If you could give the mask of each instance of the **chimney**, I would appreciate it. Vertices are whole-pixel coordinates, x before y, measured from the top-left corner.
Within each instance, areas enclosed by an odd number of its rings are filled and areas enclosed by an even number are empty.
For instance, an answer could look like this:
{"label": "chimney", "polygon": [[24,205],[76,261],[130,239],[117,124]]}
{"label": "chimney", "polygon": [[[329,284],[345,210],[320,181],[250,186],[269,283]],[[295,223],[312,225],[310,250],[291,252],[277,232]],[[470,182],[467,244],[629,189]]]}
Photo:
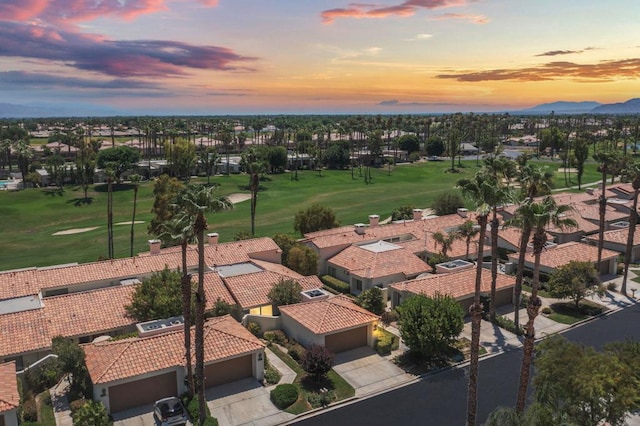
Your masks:
{"label": "chimney", "polygon": [[217,233],[209,233],[207,234],[208,240],[208,244],[213,246],[218,244],[219,234]]}
{"label": "chimney", "polygon": [[358,235],[364,235],[365,233],[366,224],[358,223],[354,225],[355,231]]}
{"label": "chimney", "polygon": [[413,209],[413,219],[414,221],[418,221],[422,220],[423,214],[422,210],[420,209]]}
{"label": "chimney", "polygon": [[458,208],[457,211],[458,215],[463,218],[467,218],[468,209],[464,208]]}
{"label": "chimney", "polygon": [[379,215],[373,214],[375,215],[369,215],[369,226],[372,228],[378,226],[379,222]]}
{"label": "chimney", "polygon": [[159,254],[160,253],[161,245],[161,241],[157,239],[148,240],[151,255]]}

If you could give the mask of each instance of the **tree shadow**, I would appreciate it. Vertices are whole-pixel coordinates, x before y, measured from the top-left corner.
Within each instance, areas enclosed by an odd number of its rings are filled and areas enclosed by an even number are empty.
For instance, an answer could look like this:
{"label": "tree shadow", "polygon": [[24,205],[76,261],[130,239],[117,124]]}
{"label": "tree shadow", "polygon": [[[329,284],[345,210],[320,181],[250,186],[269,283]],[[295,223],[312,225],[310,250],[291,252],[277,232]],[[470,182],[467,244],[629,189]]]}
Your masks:
{"label": "tree shadow", "polygon": [[[238,189],[242,191],[251,191],[250,186],[248,185],[238,185]],[[264,186],[260,185],[259,184],[258,191],[258,192],[262,192],[267,190],[268,188]]]}
{"label": "tree shadow", "polygon": [[[116,192],[133,190],[134,186],[133,184],[127,183],[114,183],[112,186],[112,192]],[[100,193],[107,193],[108,191],[108,184],[104,183],[105,184],[95,185],[94,187],[94,191]]]}
{"label": "tree shadow", "polygon": [[78,207],[84,205],[88,205],[92,204],[93,200],[93,197],[86,197],[88,198],[82,197],[77,197],[79,198],[74,198],[67,201],[68,204],[74,204],[74,206]]}
{"label": "tree shadow", "polygon": [[64,189],[59,187],[48,187],[41,190],[41,191],[44,195],[53,197],[58,196],[63,196],[64,192]]}

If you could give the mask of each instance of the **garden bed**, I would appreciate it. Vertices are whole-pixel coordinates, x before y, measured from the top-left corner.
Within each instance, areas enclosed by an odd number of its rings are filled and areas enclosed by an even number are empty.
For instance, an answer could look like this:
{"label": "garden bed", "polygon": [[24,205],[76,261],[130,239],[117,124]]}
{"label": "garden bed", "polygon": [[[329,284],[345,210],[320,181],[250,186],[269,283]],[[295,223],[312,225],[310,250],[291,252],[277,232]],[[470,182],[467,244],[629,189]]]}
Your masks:
{"label": "garden bed", "polygon": [[577,309],[573,302],[559,302],[555,303],[550,306],[552,312],[547,317],[562,324],[573,324],[579,321],[601,314],[607,310],[604,306],[588,300],[581,300]]}

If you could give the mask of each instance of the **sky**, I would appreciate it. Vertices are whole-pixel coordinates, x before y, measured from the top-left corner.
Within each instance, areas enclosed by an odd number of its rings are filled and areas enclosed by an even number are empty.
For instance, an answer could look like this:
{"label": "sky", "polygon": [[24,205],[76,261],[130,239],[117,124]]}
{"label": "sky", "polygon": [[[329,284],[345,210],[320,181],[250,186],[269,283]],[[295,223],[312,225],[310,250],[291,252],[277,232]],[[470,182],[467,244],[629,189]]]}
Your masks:
{"label": "sky", "polygon": [[357,113],[384,114],[444,112],[493,112],[526,108],[552,101],[622,102],[640,95],[640,0],[385,0],[366,2],[343,0],[0,0],[0,103],[24,104],[90,104],[132,114],[278,114]]}

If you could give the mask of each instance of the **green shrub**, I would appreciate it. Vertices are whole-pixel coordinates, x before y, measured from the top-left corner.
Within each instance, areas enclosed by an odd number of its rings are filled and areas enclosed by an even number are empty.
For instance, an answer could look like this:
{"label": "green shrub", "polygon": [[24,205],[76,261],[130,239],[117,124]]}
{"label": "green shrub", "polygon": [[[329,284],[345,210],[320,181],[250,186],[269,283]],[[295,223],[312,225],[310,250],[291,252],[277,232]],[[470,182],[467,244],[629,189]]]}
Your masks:
{"label": "green shrub", "polygon": [[271,384],[277,384],[282,376],[279,371],[273,367],[265,356],[264,365],[264,379],[266,383]]}
{"label": "green shrub", "polygon": [[521,325],[518,330],[516,329],[514,321],[506,317],[498,315],[496,318],[496,324],[500,327],[508,331],[517,335],[524,335],[524,329]]}
{"label": "green shrub", "polygon": [[77,400],[72,400],[69,404],[70,409],[72,414],[78,410],[82,407],[87,403],[87,399],[75,399]]}
{"label": "green shrub", "polygon": [[350,294],[350,285],[343,281],[329,275],[324,275],[320,278],[324,285],[340,293],[346,294]]}
{"label": "green shrub", "polygon": [[294,341],[287,346],[289,356],[297,362],[300,363],[304,359],[306,355],[306,351],[304,347],[298,343]]}
{"label": "green shrub", "polygon": [[89,401],[72,414],[73,422],[74,426],[106,426],[110,424],[109,418],[104,404],[100,402]]}
{"label": "green shrub", "polygon": [[330,390],[326,392],[317,392],[319,393],[313,392],[308,394],[307,397],[309,403],[313,408],[317,408],[324,407],[328,405],[336,399],[335,391]]}
{"label": "green shrub", "polygon": [[281,410],[285,409],[294,403],[298,398],[298,390],[296,386],[292,384],[280,384],[275,387],[270,393],[270,398],[273,403]]}
{"label": "green shrub", "polygon": [[389,355],[394,349],[394,345],[397,349],[398,341],[397,336],[396,336],[389,332],[385,331],[379,331],[379,336],[376,342],[375,348],[377,352],[381,355]]}
{"label": "green shrub", "polygon": [[247,325],[247,330],[251,332],[254,336],[259,337],[263,334],[262,333],[260,325],[256,322],[250,321]]}
{"label": "green shrub", "polygon": [[209,416],[208,416],[203,423],[204,426],[218,426],[218,421],[215,417]]}
{"label": "green shrub", "polygon": [[34,398],[30,398],[21,404],[21,417],[24,422],[36,422],[38,415],[37,410],[37,406],[36,402]]}
{"label": "green shrub", "polygon": [[385,325],[389,325],[394,322],[398,321],[400,317],[398,312],[394,308],[394,310],[383,312],[381,316],[381,322]]}
{"label": "green shrub", "polygon": [[286,336],[282,330],[273,330],[269,331],[265,331],[262,337],[270,343],[285,344],[287,339]]}
{"label": "green shrub", "polygon": [[541,311],[543,314],[548,315],[552,313],[552,309],[550,307],[546,306],[547,307],[543,307]]}
{"label": "green shrub", "polygon": [[615,282],[613,281],[609,281],[606,286],[607,290],[612,291],[616,291],[617,287]]}
{"label": "green shrub", "polygon": [[[183,399],[183,404],[186,400],[186,404],[187,411],[189,415],[192,420],[193,424],[198,424],[199,415],[198,396],[196,393],[189,401],[185,394],[185,399]],[[205,405],[206,413],[208,419],[210,416],[210,410],[207,403]],[[207,420],[205,419],[205,425]],[[217,419],[216,422],[217,425]]]}

